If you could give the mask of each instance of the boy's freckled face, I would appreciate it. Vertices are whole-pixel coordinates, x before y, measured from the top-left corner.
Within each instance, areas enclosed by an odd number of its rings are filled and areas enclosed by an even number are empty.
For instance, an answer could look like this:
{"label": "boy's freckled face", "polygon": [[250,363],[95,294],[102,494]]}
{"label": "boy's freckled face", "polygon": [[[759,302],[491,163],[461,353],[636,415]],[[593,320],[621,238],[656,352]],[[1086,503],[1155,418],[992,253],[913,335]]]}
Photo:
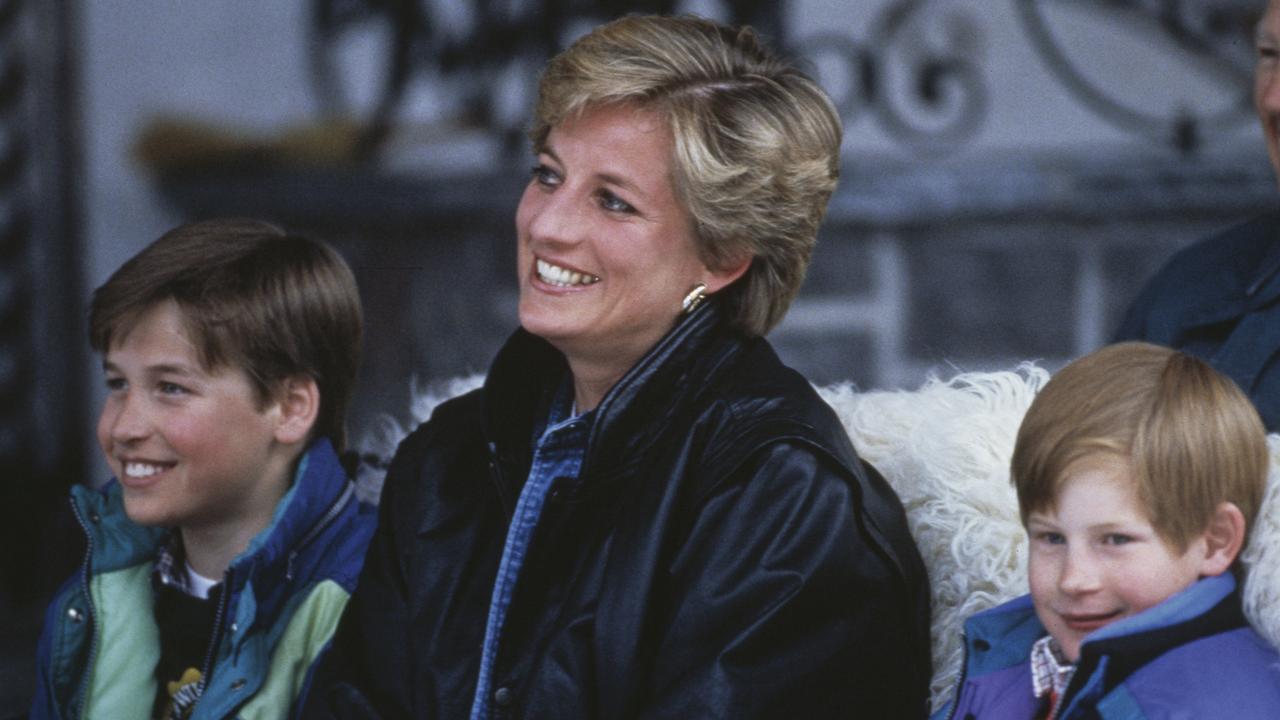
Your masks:
{"label": "boy's freckled face", "polygon": [[98,439],[111,468],[122,485],[126,514],[139,524],[214,529],[268,518],[289,480],[266,477],[280,407],[274,402],[262,409],[244,371],[221,368],[214,372],[204,367],[184,325],[180,308],[169,300],[144,312],[129,332],[106,352],[104,362],[107,395],[97,428]]}
{"label": "boy's freckled face", "polygon": [[1036,613],[1070,661],[1078,660],[1082,639],[1099,628],[1152,607],[1194,583],[1201,575],[1207,552],[1205,537],[1194,537],[1184,553],[1177,550],[1157,534],[1133,492],[1126,464],[1110,459],[1076,464],[1069,470],[1055,509],[1031,513],[1027,520],[1030,545],[1028,574]]}

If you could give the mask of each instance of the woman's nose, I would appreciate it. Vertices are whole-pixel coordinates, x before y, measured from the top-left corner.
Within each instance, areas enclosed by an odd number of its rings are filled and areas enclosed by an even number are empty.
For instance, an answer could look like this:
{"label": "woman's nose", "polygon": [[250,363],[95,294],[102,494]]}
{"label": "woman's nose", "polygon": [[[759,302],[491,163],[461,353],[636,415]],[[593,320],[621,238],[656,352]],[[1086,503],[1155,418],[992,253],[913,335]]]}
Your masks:
{"label": "woman's nose", "polygon": [[528,231],[531,238],[537,241],[567,244],[576,243],[582,236],[588,219],[582,209],[582,202],[569,187],[561,186],[553,192],[534,191],[539,196],[524,198],[521,210],[528,212]]}

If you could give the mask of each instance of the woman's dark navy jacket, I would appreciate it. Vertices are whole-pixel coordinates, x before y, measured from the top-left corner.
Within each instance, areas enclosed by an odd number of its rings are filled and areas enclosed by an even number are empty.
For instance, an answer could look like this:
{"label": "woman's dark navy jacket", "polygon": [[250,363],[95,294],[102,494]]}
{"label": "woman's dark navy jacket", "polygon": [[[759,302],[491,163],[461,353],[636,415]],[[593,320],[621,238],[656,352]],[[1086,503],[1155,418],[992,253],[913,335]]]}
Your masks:
{"label": "woman's dark navy jacket", "polygon": [[1259,217],[1182,250],[1151,280],[1130,309],[1115,336],[1114,340],[1143,340],[1176,348],[1202,359],[1237,383],[1255,404],[1269,432],[1280,431],[1280,210]]}
{"label": "woman's dark navy jacket", "polygon": [[[494,717],[584,718],[599,717],[845,717],[906,719],[925,716],[930,665],[928,584],[899,501],[881,477],[858,459],[837,418],[801,376],[783,365],[765,340],[741,338],[721,322],[714,301],[688,316],[619,381],[598,406],[580,476],[554,482],[516,587],[495,662],[492,703]],[[563,356],[540,339],[518,330],[499,354],[482,389],[447,402],[400,446],[386,480],[379,523],[362,576],[314,684],[303,717],[467,717],[472,702],[490,598],[509,520],[530,467],[532,430],[567,370]]]}

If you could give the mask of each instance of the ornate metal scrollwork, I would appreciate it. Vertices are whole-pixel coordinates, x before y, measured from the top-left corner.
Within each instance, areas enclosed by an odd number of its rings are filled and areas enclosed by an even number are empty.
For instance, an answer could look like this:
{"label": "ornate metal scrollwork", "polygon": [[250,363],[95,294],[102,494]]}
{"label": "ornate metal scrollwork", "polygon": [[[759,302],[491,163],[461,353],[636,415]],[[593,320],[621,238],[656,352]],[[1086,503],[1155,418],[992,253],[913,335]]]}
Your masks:
{"label": "ornate metal scrollwork", "polygon": [[[944,152],[957,146],[977,131],[988,107],[989,96],[979,61],[980,38],[975,22],[952,3],[941,0],[901,0],[885,6],[870,25],[865,41],[859,42],[848,35],[825,32],[797,43],[816,64],[825,86],[832,92],[845,122],[850,126],[868,111],[891,137],[921,152]],[[831,77],[829,70],[834,65],[845,77]]]}
{"label": "ornate metal scrollwork", "polygon": [[1167,116],[1133,106],[1107,92],[1084,74],[1053,33],[1044,9],[1054,0],[1013,0],[1024,29],[1052,73],[1082,103],[1096,115],[1115,126],[1161,144],[1170,144],[1187,154],[1199,148],[1206,134],[1221,131],[1246,119],[1250,105],[1253,29],[1263,4],[1254,0],[1072,0],[1072,6],[1125,24],[1137,32],[1170,40],[1183,52],[1224,77],[1229,86],[1239,88],[1234,101],[1219,109],[1198,113],[1184,107]]}
{"label": "ornate metal scrollwork", "polygon": [[[513,67],[533,80],[532,74],[567,40],[563,35],[589,22],[597,22],[629,12],[670,13],[676,9],[676,0],[544,0],[519,4],[492,0],[448,4],[435,0],[312,0],[312,41],[311,67],[313,82],[323,112],[331,116],[359,117],[366,127],[363,146],[367,154],[376,148],[390,130],[410,78],[421,71],[445,76],[470,75],[462,89],[463,122],[487,129],[509,141],[516,137],[526,118],[508,119],[499,112],[498,78]],[[371,105],[359,111],[342,86],[340,52],[344,34],[381,29],[384,54],[375,71],[380,87]],[[781,11],[778,3],[761,0],[734,3],[734,17],[780,35]]]}
{"label": "ornate metal scrollwork", "polygon": [[[677,0],[540,0],[524,3],[483,0],[448,3],[441,0],[312,0],[312,68],[315,89],[326,114],[359,118],[366,128],[364,147],[371,154],[391,130],[411,77],[428,72],[442,78],[467,77],[458,87],[461,121],[514,143],[526,118],[501,112],[507,89],[499,80],[515,71],[529,84],[542,63],[579,29],[625,12],[669,13],[677,9]],[[975,8],[947,0],[892,0],[881,5],[859,40],[850,33],[828,31],[802,38],[791,37],[785,24],[787,2],[760,0],[727,0],[723,5],[732,23],[751,23],[781,46],[811,58],[849,125],[868,114],[893,139],[917,152],[940,153],[961,146],[981,128],[990,104],[990,90],[982,63],[983,41]],[[1044,7],[1062,0],[1010,0],[1022,26],[1052,75],[1098,117],[1130,132],[1189,151],[1201,144],[1203,136],[1239,122],[1247,104],[1251,56],[1249,34],[1258,11],[1256,0],[1071,0],[1070,7],[1107,20],[1123,20],[1126,28],[1170,39],[1181,52],[1223,75],[1230,87],[1240,87],[1237,101],[1206,114],[1182,110],[1169,117],[1129,105],[1089,80],[1057,37]],[[357,110],[342,86],[341,47],[345,36],[372,28],[381,32],[381,58],[374,61],[377,88],[363,110]]]}
{"label": "ornate metal scrollwork", "polygon": [[[371,153],[390,131],[409,79],[417,72],[434,72],[444,76],[469,73],[474,79],[463,88],[464,121],[511,140],[525,120],[506,120],[497,114],[491,81],[513,62],[535,70],[563,44],[565,32],[627,12],[667,13],[676,10],[676,0],[542,0],[516,9],[505,3],[483,0],[467,4],[464,18],[446,18],[442,3],[425,0],[313,0],[311,75],[323,112],[337,116],[360,116],[365,128],[363,148]],[[986,110],[987,94],[976,61],[973,23],[947,12],[942,39],[927,32],[935,23],[924,10],[947,5],[933,0],[894,2],[881,12],[865,44],[845,35],[825,33],[794,42],[784,27],[785,2],[742,0],[726,4],[732,23],[749,23],[784,47],[796,47],[830,73],[852,77],[837,98],[842,114],[850,122],[868,107],[890,135],[913,147],[937,150],[952,146],[974,132]],[[381,31],[384,54],[375,61],[378,88],[371,103],[359,111],[343,86],[339,55],[344,35],[362,31]]]}

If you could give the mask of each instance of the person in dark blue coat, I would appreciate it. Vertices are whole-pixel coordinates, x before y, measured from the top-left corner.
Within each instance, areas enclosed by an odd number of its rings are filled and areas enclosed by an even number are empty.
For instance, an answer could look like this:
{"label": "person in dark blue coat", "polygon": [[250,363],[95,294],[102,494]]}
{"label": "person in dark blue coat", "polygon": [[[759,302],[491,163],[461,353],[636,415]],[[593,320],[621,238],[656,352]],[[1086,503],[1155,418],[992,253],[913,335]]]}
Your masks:
{"label": "person in dark blue coat", "polygon": [[1135,301],[1114,337],[1118,341],[1140,339],[1177,348],[1204,360],[1236,382],[1254,402],[1269,432],[1280,431],[1280,210],[1257,218],[1182,250],[1156,275]]}
{"label": "person in dark blue coat", "polygon": [[1269,458],[1263,427],[1251,403],[1230,380],[1189,354],[1145,343],[1123,343],[1102,349],[1070,364],[1049,382],[1029,409],[1017,436],[1011,470],[1029,540],[1028,571],[1031,593],[974,616],[965,623],[966,665],[951,704],[934,717],[973,720],[1137,720],[1181,717],[1259,720],[1280,717],[1280,656],[1245,620],[1237,584],[1238,559],[1263,499]]}
{"label": "person in dark blue coat", "polygon": [[[1114,337],[1116,341],[1141,339],[1177,348],[1203,359],[1235,381],[1255,403],[1269,432],[1280,430],[1280,211],[1274,211],[1197,243],[1178,253],[1147,285],[1127,313]],[[1258,26],[1254,100],[1272,164],[1280,176],[1280,0],[1270,0],[1266,13]]]}

